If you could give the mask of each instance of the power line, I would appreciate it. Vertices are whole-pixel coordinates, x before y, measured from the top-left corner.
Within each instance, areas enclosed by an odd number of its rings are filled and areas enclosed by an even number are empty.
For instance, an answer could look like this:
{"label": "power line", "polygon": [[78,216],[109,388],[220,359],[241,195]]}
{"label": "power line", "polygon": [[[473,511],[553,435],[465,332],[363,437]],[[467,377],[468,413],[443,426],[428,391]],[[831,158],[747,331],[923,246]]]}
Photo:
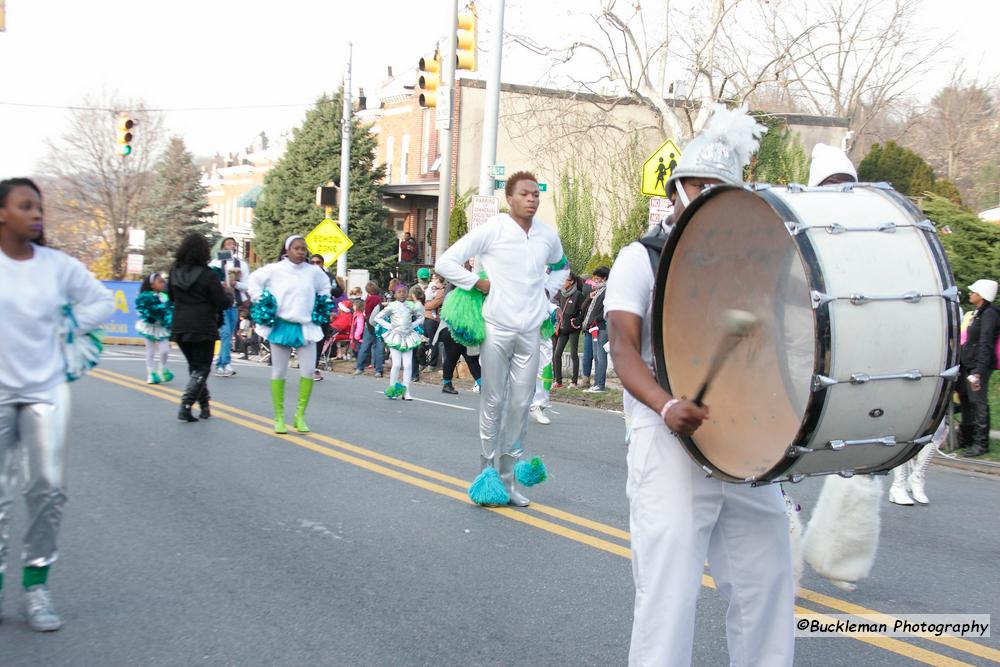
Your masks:
{"label": "power line", "polygon": [[[316,105],[319,101],[306,103],[278,104],[246,105],[235,105],[204,107],[177,107],[147,108],[137,109],[133,111],[160,112],[221,111],[285,108],[308,107]],[[122,110],[108,107],[97,107],[73,105],[58,105],[14,102],[0,101],[0,106],[65,110],[78,111],[100,111],[117,112]],[[324,103],[333,103],[333,99],[324,101]]]}

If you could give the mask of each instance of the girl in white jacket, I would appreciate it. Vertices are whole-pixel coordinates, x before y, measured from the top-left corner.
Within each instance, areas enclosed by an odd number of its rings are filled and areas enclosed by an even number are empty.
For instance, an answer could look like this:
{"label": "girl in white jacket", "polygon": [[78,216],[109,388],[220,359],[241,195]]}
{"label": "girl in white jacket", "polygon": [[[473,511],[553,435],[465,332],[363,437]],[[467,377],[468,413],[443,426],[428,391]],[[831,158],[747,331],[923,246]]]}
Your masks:
{"label": "girl in white jacket", "polygon": [[319,322],[327,321],[332,310],[329,279],[322,269],[306,261],[310,252],[302,236],[294,235],[286,239],[279,261],[262,267],[249,276],[248,291],[254,304],[251,312],[258,334],[270,342],[272,358],[272,398],[275,414],[275,433],[287,433],[284,417],[284,395],[287,371],[292,351],[296,349],[300,373],[297,408],[294,421],[297,432],[309,432],[304,416],[314,384],[313,375],[316,368],[316,342],[324,338]]}
{"label": "girl in white jacket", "polygon": [[48,569],[58,556],[56,542],[66,502],[66,472],[70,395],[67,380],[76,377],[69,348],[73,338],[61,331],[80,332],[95,331],[114,311],[112,295],[78,260],[44,246],[42,197],[39,188],[29,179],[0,180],[0,287],[0,311],[5,325],[0,340],[0,604],[2,608],[10,520],[13,502],[21,482],[17,463],[22,460],[28,525],[23,542],[23,584],[29,626],[35,631],[58,631],[62,623],[54,608],[47,586]]}

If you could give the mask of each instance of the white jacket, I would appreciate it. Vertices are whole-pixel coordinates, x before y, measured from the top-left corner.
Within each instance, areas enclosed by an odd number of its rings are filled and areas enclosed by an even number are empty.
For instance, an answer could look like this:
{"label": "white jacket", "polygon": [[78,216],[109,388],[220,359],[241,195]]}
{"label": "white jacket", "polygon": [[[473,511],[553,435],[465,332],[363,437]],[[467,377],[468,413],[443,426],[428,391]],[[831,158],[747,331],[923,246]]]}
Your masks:
{"label": "white jacket", "polygon": [[491,286],[484,305],[483,314],[487,322],[510,331],[527,332],[538,328],[549,315],[549,295],[554,294],[564,283],[569,271],[557,231],[535,218],[527,234],[508,213],[495,216],[460,239],[439,258],[435,267],[436,272],[458,287],[471,290],[479,279],[478,274],[469,271],[462,265],[470,258],[476,257],[476,267],[485,270]]}
{"label": "white jacket", "polygon": [[[311,321],[317,294],[329,296],[331,287],[326,275],[320,268],[307,262],[296,264],[286,258],[275,263],[269,264],[253,272],[248,279],[248,289],[250,297],[253,301],[258,301],[266,288],[277,300],[277,317],[288,322],[301,324],[306,342],[315,342],[323,339],[322,329]],[[258,325],[257,329],[265,338],[269,332],[269,328]]]}

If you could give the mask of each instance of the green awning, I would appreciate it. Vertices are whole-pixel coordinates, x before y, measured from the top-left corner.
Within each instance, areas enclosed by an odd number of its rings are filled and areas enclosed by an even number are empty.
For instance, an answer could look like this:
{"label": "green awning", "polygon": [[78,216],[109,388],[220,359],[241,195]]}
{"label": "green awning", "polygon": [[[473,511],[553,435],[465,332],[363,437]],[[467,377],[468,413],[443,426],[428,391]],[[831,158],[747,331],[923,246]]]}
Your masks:
{"label": "green awning", "polygon": [[250,208],[255,208],[263,191],[263,185],[256,185],[238,198],[237,204],[239,207]]}

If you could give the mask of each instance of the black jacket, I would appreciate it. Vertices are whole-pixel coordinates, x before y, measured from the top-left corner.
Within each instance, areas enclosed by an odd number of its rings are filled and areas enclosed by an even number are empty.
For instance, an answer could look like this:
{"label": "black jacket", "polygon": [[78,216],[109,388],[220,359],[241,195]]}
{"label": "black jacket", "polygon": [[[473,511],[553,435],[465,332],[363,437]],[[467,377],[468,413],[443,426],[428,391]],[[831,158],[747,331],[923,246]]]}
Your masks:
{"label": "black jacket", "polygon": [[997,360],[995,356],[997,337],[1000,332],[1000,311],[987,301],[982,307],[978,308],[967,330],[966,343],[961,347],[960,362],[965,374],[978,374],[981,378],[985,378],[989,372],[995,368]]}
{"label": "black jacket", "polygon": [[606,288],[599,293],[595,300],[593,290],[583,305],[583,317],[586,317],[589,310],[590,316],[584,324],[584,329],[588,330],[595,325],[602,330],[607,328],[604,310],[604,303],[606,292]]}
{"label": "black jacket", "polygon": [[207,266],[171,268],[168,284],[168,294],[174,305],[172,335],[175,341],[180,337],[187,339],[214,340],[218,339],[219,313],[231,305],[231,300],[226,294],[216,274]]}
{"label": "black jacket", "polygon": [[558,299],[559,317],[559,331],[560,335],[568,335],[573,332],[577,332],[581,330],[583,313],[581,309],[583,303],[585,299],[582,290],[578,289],[568,296],[565,296],[560,292]]}

